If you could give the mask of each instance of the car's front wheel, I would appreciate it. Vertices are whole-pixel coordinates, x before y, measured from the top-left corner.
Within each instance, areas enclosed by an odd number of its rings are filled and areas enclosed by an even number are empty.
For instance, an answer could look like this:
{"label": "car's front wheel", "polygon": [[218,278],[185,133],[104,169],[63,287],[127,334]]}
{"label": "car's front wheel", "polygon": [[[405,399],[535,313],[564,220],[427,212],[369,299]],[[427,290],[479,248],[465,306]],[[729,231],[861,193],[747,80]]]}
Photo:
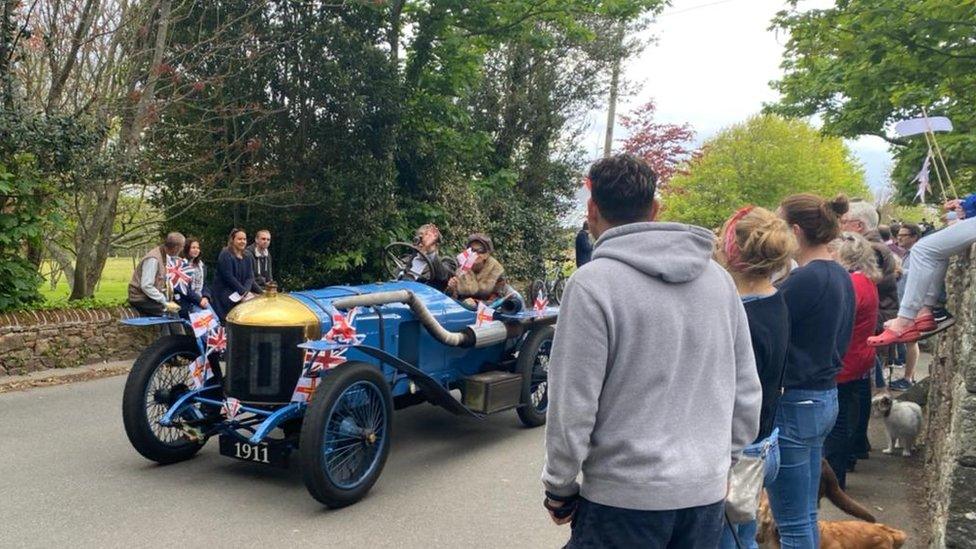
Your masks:
{"label": "car's front wheel", "polygon": [[156,340],[137,358],[128,376],[123,395],[123,419],[126,433],[133,447],[144,457],[162,464],[169,464],[189,459],[201,449],[204,442],[191,439],[184,430],[176,426],[162,426],[158,422],[180,396],[190,390],[192,382],[189,366],[199,355],[199,349],[191,337],[180,335],[167,335]]}
{"label": "car's front wheel", "polygon": [[301,433],[300,451],[303,475],[307,489],[315,499],[331,508],[338,508],[350,505],[362,499],[380,476],[389,452],[393,409],[391,392],[386,380],[376,367],[362,362],[347,362],[326,374],[321,384],[316,390],[306,413]]}

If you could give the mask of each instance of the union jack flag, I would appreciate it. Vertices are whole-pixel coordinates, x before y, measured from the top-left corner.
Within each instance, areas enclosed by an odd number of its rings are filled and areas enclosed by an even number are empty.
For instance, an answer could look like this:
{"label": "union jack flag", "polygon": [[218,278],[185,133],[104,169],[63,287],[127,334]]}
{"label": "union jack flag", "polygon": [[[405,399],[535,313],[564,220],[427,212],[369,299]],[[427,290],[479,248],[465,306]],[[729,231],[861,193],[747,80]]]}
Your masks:
{"label": "union jack flag", "polygon": [[177,291],[187,295],[192,279],[193,269],[189,261],[181,258],[174,258],[170,257],[167,261],[167,265],[166,270],[168,282],[175,292]]}
{"label": "union jack flag", "polygon": [[299,380],[291,398],[291,402],[300,403],[305,403],[310,402],[313,396],[319,382],[319,378],[302,376]]}
{"label": "union jack flag", "polygon": [[478,307],[475,326],[479,326],[488,323],[494,320],[494,316],[495,310],[482,302],[479,302]]}
{"label": "union jack flag", "polygon": [[318,374],[325,370],[330,370],[342,364],[348,360],[345,355],[347,348],[337,349],[321,351],[315,351],[307,350],[305,354],[305,371],[310,374]]}
{"label": "union jack flag", "polygon": [[467,248],[466,250],[457,256],[458,271],[463,273],[471,270],[478,255],[471,248]]}
{"label": "union jack flag", "polygon": [[188,368],[193,386],[194,390],[202,387],[207,380],[213,377],[213,372],[209,362],[205,356],[200,356],[188,365]]}
{"label": "union jack flag", "polygon": [[533,308],[536,313],[540,313],[544,312],[548,304],[548,299],[545,293],[540,288],[533,303]]}
{"label": "union jack flag", "polygon": [[231,397],[227,397],[222,406],[222,411],[228,420],[233,420],[237,418],[240,413],[241,404],[238,399]]}
{"label": "union jack flag", "polygon": [[218,352],[222,352],[226,350],[227,344],[226,333],[224,327],[219,326],[215,329],[211,330],[208,334],[207,343],[206,341],[207,355],[214,351]]}
{"label": "union jack flag", "polygon": [[353,345],[357,345],[365,339],[365,335],[358,334],[354,324],[358,311],[358,307],[354,308],[345,315],[337,311],[332,314],[332,325],[329,330],[323,337],[324,340],[332,342],[348,343]]}

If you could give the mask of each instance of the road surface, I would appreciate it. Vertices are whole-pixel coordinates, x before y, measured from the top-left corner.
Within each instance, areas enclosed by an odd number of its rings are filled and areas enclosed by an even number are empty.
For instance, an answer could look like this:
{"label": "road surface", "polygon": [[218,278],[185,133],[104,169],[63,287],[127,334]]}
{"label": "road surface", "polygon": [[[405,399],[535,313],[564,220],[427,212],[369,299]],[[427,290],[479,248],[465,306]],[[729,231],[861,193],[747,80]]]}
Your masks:
{"label": "road surface", "polygon": [[568,539],[569,529],[551,524],[541,505],[542,491],[539,479],[543,456],[543,428],[524,429],[512,410],[482,421],[460,418],[427,404],[396,412],[394,419],[394,442],[384,472],[368,496],[358,504],[338,511],[327,510],[307,495],[295,453],[290,470],[273,469],[220,456],[214,439],[192,461],[161,467],[142,458],[130,447],[122,426],[121,403],[124,375],[110,378],[0,395],[0,547],[258,547],[311,546],[320,547],[559,547]]}

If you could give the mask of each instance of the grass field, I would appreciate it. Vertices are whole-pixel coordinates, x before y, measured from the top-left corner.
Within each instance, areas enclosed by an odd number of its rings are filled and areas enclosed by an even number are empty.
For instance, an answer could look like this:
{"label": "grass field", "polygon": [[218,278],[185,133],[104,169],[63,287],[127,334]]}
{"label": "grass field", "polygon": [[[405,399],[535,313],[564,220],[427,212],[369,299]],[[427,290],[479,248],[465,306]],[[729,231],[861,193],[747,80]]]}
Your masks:
{"label": "grass field", "polygon": [[[127,291],[127,285],[134,269],[133,259],[128,257],[120,257],[118,258],[108,258],[100,282],[96,288],[94,296],[97,301],[120,302],[125,300]],[[53,290],[47,280],[43,283],[40,290],[47,303],[59,303],[67,300],[70,290],[64,276],[62,276]],[[51,271],[51,267],[47,261],[42,266],[42,273],[47,277]]]}

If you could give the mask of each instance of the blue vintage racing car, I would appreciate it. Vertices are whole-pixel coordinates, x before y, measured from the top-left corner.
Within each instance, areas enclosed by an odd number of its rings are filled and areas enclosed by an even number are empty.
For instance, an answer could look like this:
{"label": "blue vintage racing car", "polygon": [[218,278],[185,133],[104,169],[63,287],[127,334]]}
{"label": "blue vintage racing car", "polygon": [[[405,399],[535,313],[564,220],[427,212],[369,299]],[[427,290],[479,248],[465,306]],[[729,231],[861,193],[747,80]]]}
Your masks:
{"label": "blue vintage racing car", "polygon": [[[298,450],[305,485],[314,498],[332,509],[349,505],[364,497],[381,474],[390,449],[393,410],[429,401],[455,414],[479,417],[514,409],[523,424],[534,428],[546,421],[548,360],[558,308],[539,306],[522,310],[520,299],[507,299],[476,311],[425,283],[402,279],[403,268],[394,273],[402,280],[356,286],[336,286],[315,290],[279,293],[272,287],[264,295],[234,307],[222,327],[197,327],[195,335],[164,335],[143,351],[134,364],[124,389],[123,414],[126,435],[139,454],[164,465],[190,459],[214,436],[218,437],[221,455],[278,466],[287,466],[289,453]],[[179,324],[190,334],[196,322],[166,316],[130,319],[124,322],[139,326]]]}

